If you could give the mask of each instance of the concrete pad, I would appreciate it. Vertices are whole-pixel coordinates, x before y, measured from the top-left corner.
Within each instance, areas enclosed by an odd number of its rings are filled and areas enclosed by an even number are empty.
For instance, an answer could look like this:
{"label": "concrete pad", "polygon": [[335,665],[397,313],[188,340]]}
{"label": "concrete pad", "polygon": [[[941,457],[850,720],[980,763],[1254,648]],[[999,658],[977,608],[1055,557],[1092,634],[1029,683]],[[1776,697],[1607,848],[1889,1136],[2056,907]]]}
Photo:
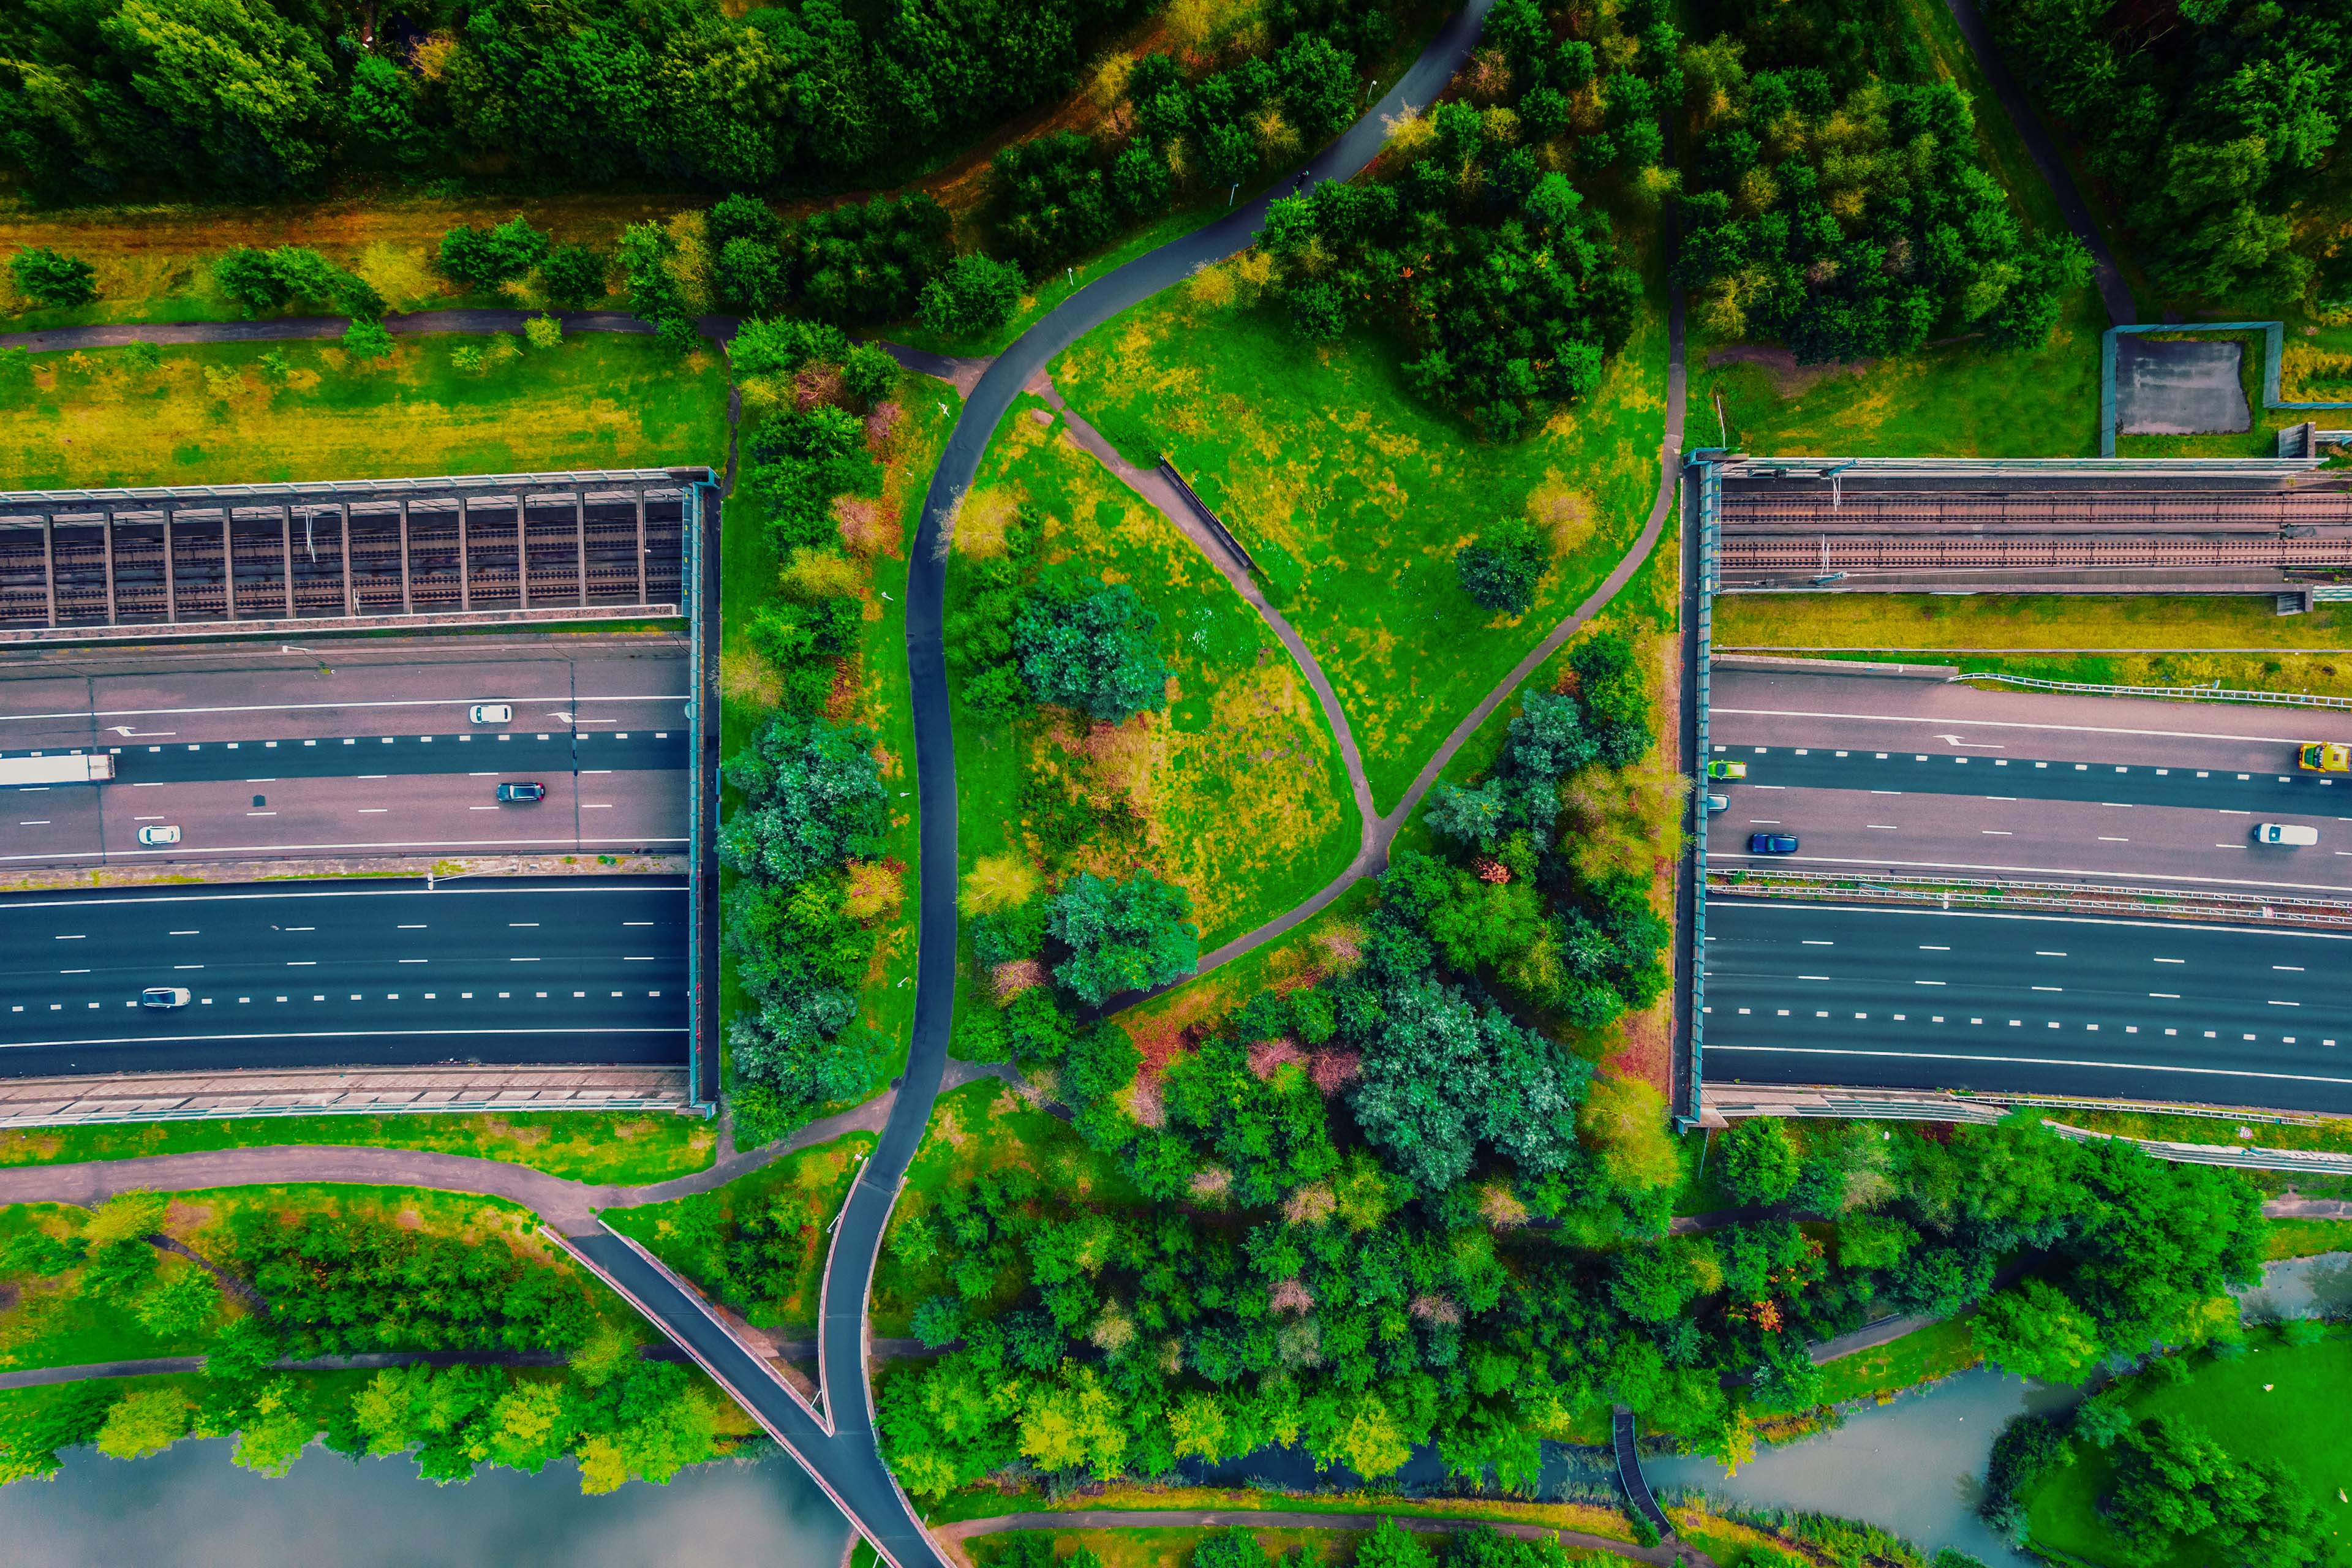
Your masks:
{"label": "concrete pad", "polygon": [[2119,433],[2130,435],[2186,435],[2248,432],[2251,428],[2251,409],[2239,378],[2244,345],[2234,342],[2156,341],[2135,333],[2117,337],[2116,409]]}

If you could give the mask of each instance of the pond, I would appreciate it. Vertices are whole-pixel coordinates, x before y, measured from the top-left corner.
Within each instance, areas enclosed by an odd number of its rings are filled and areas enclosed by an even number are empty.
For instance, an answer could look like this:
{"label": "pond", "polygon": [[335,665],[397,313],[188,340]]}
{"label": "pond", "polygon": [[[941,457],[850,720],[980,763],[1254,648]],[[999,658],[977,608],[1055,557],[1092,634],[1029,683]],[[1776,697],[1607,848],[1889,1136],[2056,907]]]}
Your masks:
{"label": "pond", "polygon": [[408,1458],[351,1459],[313,1447],[280,1479],[263,1479],[230,1464],[230,1439],[183,1443],[153,1458],[116,1462],[86,1448],[69,1451],[57,1479],[0,1487],[0,1559],[13,1568],[77,1568],[98,1563],[137,1563],[161,1568],[238,1568],[298,1563],[342,1568],[696,1568],[714,1563],[757,1563],[764,1568],[839,1568],[849,1539],[847,1522],[789,1458],[707,1466],[680,1475],[666,1487],[634,1483],[602,1497],[582,1497],[576,1469],[567,1461],[534,1476],[487,1468],[464,1485],[436,1486],[420,1480]]}

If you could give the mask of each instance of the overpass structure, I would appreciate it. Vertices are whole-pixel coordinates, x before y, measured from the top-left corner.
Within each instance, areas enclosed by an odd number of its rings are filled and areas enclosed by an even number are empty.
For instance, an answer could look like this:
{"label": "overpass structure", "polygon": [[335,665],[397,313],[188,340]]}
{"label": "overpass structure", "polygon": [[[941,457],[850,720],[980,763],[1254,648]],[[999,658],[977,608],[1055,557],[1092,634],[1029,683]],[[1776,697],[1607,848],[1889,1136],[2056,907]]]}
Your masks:
{"label": "overpass structure", "polygon": [[2309,595],[2352,578],[2352,489],[2314,458],[1948,460],[1727,456],[1719,464],[1720,592],[2246,593]]}
{"label": "overpass structure", "polygon": [[700,510],[715,510],[715,475],[698,468],[116,489],[0,492],[0,642],[88,642],[156,636],[412,625],[675,616],[683,614],[686,547]]}

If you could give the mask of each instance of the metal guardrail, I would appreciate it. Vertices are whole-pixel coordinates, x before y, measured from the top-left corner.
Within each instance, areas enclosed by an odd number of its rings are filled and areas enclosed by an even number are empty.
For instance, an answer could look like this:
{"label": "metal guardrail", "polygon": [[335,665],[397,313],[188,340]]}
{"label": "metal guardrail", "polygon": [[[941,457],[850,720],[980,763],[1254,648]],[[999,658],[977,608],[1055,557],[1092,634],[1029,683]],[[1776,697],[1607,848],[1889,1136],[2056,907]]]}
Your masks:
{"label": "metal guardrail", "polygon": [[1223,521],[1220,516],[1202,500],[1164,455],[1159,461],[1159,469],[1176,488],[1220,541],[1249,572],[1262,573],[1254,559]]}
{"label": "metal guardrail", "polygon": [[1717,567],[1721,489],[1717,449],[1700,449],[1685,461],[1697,469],[1697,621],[1694,755],[1690,760],[1693,780],[1694,874],[1698,883],[1693,899],[1688,965],[1691,980],[1687,1059],[1682,1066],[1685,1081],[1675,1085],[1681,1103],[1674,1108],[1676,1124],[1685,1131],[1697,1125],[1703,1113],[1706,922],[1706,893],[1709,837],[1706,766],[1709,757],[1712,644],[1712,605],[1717,584]]}
{"label": "metal guardrail", "polygon": [[0,1115],[0,1131],[61,1127],[335,1116],[394,1116],[422,1114],[658,1111],[675,1114],[691,1108],[674,1098],[640,1096],[566,1100],[557,1104],[494,1096],[396,1103],[232,1105],[194,1108],[99,1108],[85,1111],[39,1111]]}
{"label": "metal guardrail", "polygon": [[1717,459],[1726,467],[1727,478],[1741,479],[1783,475],[1790,478],[1822,478],[1832,468],[1854,477],[1876,474],[1902,477],[1988,478],[2008,473],[2075,474],[2113,479],[2205,476],[2290,479],[2323,466],[2323,459],[2269,457],[2236,458],[1844,458],[1816,456],[1766,457],[1725,453]]}
{"label": "metal guardrail", "polygon": [[1708,890],[1736,896],[1937,903],[1948,909],[1957,906],[2053,908],[2111,914],[2277,922],[2352,928],[2352,900],[2277,898],[2218,891],[2021,880],[1999,882],[1963,879],[1862,878],[1850,874],[1791,869],[1758,873],[1723,873]]}
{"label": "metal guardrail", "polygon": [[[710,1021],[717,1013],[705,991],[720,984],[715,966],[706,964],[704,951],[715,912],[705,906],[713,901],[715,868],[704,866],[707,819],[718,810],[719,780],[714,768],[706,777],[705,750],[719,721],[712,700],[713,676],[706,646],[717,639],[713,621],[720,611],[705,586],[714,568],[720,500],[717,484],[701,481],[688,489],[684,534],[684,574],[688,605],[691,701],[688,730],[688,1090],[691,1103],[707,1111],[715,1109],[719,1091],[718,1036]],[[705,507],[712,509],[706,530]]]}
{"label": "metal guardrail", "polygon": [[1956,683],[1984,679],[2043,690],[2113,696],[2126,696],[2343,710],[2352,710],[2352,699],[2298,693],[2273,693],[2212,687],[2170,687],[2130,686],[2063,681],[1999,673],[1965,671],[1948,679]]}
{"label": "metal guardrail", "polygon": [[2042,1124],[2059,1135],[2078,1142],[2117,1141],[2134,1143],[2153,1156],[2171,1162],[2221,1167],[2337,1175],[2352,1174],[2352,1152],[2185,1143],[2169,1140],[2147,1139],[2074,1127],[2044,1118]]}

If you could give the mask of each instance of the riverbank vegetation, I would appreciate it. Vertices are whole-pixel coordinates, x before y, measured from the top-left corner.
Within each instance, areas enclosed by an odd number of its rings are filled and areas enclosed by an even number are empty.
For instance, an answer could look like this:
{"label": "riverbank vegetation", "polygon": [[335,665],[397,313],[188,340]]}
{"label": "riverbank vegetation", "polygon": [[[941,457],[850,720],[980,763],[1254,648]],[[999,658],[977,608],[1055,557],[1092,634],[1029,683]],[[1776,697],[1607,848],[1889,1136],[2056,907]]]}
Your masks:
{"label": "riverbank vegetation", "polygon": [[[712,1458],[742,1431],[716,1391],[680,1366],[638,1356],[644,1330],[627,1307],[578,1271],[518,1207],[493,1200],[399,1188],[291,1186],[121,1194],[96,1210],[24,1205],[0,1210],[0,1273],[10,1302],[0,1317],[0,1343],[10,1365],[76,1364],[198,1352],[205,1370],[191,1378],[85,1381],[0,1394],[0,1481],[54,1474],[59,1450],[89,1444],[121,1458],[152,1454],[187,1436],[239,1433],[236,1462],[263,1474],[281,1474],[315,1437],[346,1454],[415,1451],[429,1479],[462,1479],[483,1461],[533,1471],[566,1453],[579,1459],[584,1490],[606,1491],[631,1479],[666,1479],[682,1466]],[[336,1378],[278,1363],[386,1351],[449,1353],[466,1364],[400,1366]]]}
{"label": "riverbank vegetation", "polygon": [[730,363],[742,405],[736,487],[724,501],[721,571],[721,735],[725,803],[722,948],[728,1082],[739,1142],[746,1147],[782,1135],[830,1106],[863,1099],[903,1062],[912,1008],[911,888],[919,846],[910,796],[914,721],[905,647],[908,568],[925,489],[954,419],[955,394],[942,383],[903,372],[877,349],[853,347],[837,330],[789,322],[749,322],[735,341]]}
{"label": "riverbank vegetation", "polygon": [[2116,1568],[2208,1559],[2280,1565],[2334,1561],[2352,1514],[2340,1489],[2352,1454],[2340,1416],[2343,1391],[2352,1378],[2352,1337],[2341,1327],[2303,1318],[2218,1334],[2208,1349],[2164,1355],[2111,1384],[2064,1419],[2020,1418],[1996,1441],[1988,1515],[2033,1548]]}
{"label": "riverbank vegetation", "polygon": [[718,1137],[709,1120],[663,1112],[516,1112],[473,1114],[330,1115],[246,1118],[20,1129],[0,1131],[0,1167],[148,1158],[229,1148],[310,1145],[418,1149],[525,1165],[567,1180],[621,1185],[646,1184],[688,1175],[710,1165]]}

